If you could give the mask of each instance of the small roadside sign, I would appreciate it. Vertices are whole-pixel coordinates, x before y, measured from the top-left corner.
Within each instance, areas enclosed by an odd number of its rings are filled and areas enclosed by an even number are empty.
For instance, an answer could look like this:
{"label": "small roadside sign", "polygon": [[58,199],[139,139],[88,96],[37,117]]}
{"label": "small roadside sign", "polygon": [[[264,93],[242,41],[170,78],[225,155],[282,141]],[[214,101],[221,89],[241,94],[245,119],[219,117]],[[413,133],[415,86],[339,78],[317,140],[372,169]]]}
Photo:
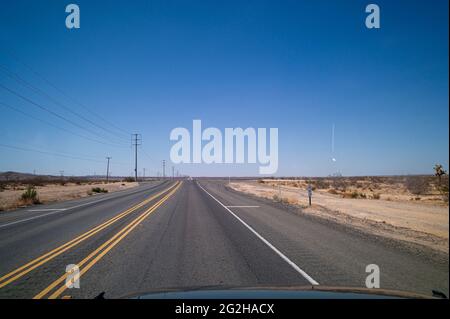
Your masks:
{"label": "small roadside sign", "polygon": [[312,186],[310,185],[309,184],[307,188],[309,201],[309,206],[311,206],[312,190]]}

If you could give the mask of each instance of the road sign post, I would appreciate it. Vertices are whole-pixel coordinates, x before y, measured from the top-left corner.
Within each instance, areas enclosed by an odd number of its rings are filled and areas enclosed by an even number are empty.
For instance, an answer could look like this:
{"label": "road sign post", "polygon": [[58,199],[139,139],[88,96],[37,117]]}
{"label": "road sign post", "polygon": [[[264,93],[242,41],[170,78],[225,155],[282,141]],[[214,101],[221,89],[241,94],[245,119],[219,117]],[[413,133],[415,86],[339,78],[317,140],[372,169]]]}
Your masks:
{"label": "road sign post", "polygon": [[309,205],[310,207],[312,203],[312,189],[311,185],[308,185],[307,192],[308,190]]}

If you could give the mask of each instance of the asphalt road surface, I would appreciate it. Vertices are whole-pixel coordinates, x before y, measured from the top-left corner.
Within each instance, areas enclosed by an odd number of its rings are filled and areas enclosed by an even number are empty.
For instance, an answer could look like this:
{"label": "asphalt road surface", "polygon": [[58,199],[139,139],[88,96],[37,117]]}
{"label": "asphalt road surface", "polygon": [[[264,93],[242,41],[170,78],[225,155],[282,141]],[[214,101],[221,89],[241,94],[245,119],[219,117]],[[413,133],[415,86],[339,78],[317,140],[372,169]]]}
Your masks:
{"label": "asphalt road surface", "polygon": [[[119,298],[142,292],[150,292],[169,288],[285,286],[303,286],[320,285],[346,287],[365,287],[367,265],[376,264],[380,268],[380,288],[401,290],[429,295],[434,288],[448,294],[448,255],[439,255],[423,250],[407,249],[401,245],[381,240],[297,214],[264,200],[255,199],[228,189],[225,181],[186,181],[147,182],[134,189],[50,205],[40,205],[0,214],[0,298],[93,298],[104,292],[106,298]],[[67,288],[66,281],[79,275],[79,288]],[[79,272],[70,272],[76,264]]]}

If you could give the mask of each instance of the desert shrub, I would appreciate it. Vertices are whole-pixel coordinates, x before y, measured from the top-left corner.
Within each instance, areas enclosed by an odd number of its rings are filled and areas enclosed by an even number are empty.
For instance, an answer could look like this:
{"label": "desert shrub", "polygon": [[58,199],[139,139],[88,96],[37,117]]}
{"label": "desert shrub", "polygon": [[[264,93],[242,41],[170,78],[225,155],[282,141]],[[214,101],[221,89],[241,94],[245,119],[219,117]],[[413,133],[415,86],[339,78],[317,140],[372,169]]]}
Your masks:
{"label": "desert shrub", "polygon": [[356,187],[359,188],[365,188],[365,183],[361,181],[357,181],[356,183]]}
{"label": "desert shrub", "polygon": [[278,195],[274,194],[276,195],[273,195],[273,200],[278,202],[282,200],[281,199]]}
{"label": "desert shrub", "polygon": [[410,193],[416,195],[422,195],[426,194],[429,189],[429,182],[426,177],[420,176],[408,176],[405,181],[405,186]]}
{"label": "desert shrub", "polygon": [[342,190],[340,191],[346,192],[347,185],[343,178],[341,178],[335,177],[337,178],[333,178],[332,184],[333,188],[337,189],[338,190]]}
{"label": "desert shrub", "polygon": [[441,185],[438,186],[439,193],[441,194],[442,198],[442,200],[446,203],[450,202],[449,201],[449,184],[448,175],[447,177],[444,181],[444,177],[442,180],[443,184],[442,182]]}
{"label": "desert shrub", "polygon": [[127,177],[123,180],[126,182],[133,182],[136,180],[132,177]]}
{"label": "desert shrub", "polygon": [[332,188],[333,189],[329,189],[328,192],[328,193],[332,194],[337,195],[338,193],[336,189]]}
{"label": "desert shrub", "polygon": [[41,177],[36,177],[34,178],[29,181],[29,184],[36,187],[40,186],[44,186],[45,184],[45,180]]}
{"label": "desert shrub", "polygon": [[383,177],[377,176],[374,176],[370,177],[370,179],[371,183],[376,184],[380,184],[386,181],[387,182]]}
{"label": "desert shrub", "polygon": [[372,196],[372,199],[379,200],[381,198],[380,194],[376,193],[375,192]]}
{"label": "desert shrub", "polygon": [[360,197],[360,194],[358,192],[354,191],[352,192],[346,192],[342,194],[342,197],[345,198],[349,198],[356,199]]}
{"label": "desert shrub", "polygon": [[94,193],[106,193],[109,191],[103,188],[97,187],[95,187],[90,190]]}
{"label": "desert shrub", "polygon": [[261,184],[264,184],[264,180],[260,179],[257,181],[257,182]]}
{"label": "desert shrub", "polygon": [[315,182],[315,187],[318,189],[326,189],[330,187],[330,183],[326,181],[320,179]]}
{"label": "desert shrub", "polygon": [[79,178],[74,177],[70,177],[68,181],[70,183],[77,185],[82,185],[82,180]]}
{"label": "desert shrub", "polygon": [[37,192],[34,186],[30,185],[29,185],[25,191],[21,196],[21,200],[26,204],[38,204],[40,203]]}

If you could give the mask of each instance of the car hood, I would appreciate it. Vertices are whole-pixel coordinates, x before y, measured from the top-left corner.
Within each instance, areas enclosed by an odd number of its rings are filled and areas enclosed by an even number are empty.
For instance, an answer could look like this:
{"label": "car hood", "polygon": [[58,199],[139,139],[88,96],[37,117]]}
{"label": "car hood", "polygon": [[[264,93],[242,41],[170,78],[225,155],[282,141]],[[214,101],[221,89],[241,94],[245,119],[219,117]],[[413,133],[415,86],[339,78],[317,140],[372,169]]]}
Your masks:
{"label": "car hood", "polygon": [[399,298],[418,299],[431,298],[433,297],[414,293],[393,290],[379,289],[373,289],[348,287],[312,286],[282,287],[214,287],[178,288],[157,290],[132,294],[122,298],[143,299],[395,299]]}

